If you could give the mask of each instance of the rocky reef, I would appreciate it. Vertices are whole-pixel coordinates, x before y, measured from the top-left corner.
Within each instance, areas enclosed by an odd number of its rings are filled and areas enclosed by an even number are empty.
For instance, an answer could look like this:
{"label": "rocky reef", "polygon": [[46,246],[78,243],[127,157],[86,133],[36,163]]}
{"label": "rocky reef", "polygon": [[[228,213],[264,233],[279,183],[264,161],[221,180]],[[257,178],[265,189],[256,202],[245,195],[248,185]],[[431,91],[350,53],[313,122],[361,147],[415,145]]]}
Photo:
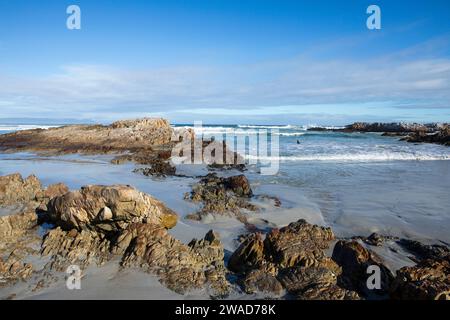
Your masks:
{"label": "rocky reef", "polygon": [[355,122],[355,123],[348,125],[343,128],[335,129],[330,129],[319,127],[307,129],[310,131],[322,131],[345,132],[349,133],[356,132],[372,132],[383,133],[384,136],[398,137],[402,137],[401,140],[413,143],[432,143],[450,146],[450,128],[448,123],[432,123],[428,124],[408,123],[379,123]]}

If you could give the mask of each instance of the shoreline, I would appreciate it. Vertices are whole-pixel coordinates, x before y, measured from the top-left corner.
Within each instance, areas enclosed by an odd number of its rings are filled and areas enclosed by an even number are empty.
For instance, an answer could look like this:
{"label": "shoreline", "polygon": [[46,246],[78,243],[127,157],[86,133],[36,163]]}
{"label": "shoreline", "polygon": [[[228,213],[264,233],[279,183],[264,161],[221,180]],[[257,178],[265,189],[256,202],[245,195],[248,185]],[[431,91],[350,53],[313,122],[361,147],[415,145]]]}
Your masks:
{"label": "shoreline", "polygon": [[[115,155],[103,155],[101,161],[89,160],[90,155],[77,155],[70,159],[61,160],[64,156],[24,158],[24,171],[33,171],[29,161],[44,171],[49,169],[45,185],[49,188],[52,183],[68,183],[72,193],[87,183],[114,186],[117,182],[129,184],[141,191],[163,201],[164,205],[178,214],[178,222],[173,228],[160,234],[163,239],[168,239],[167,246],[175,240],[177,252],[189,252],[193,250],[204,250],[212,245],[218,250],[213,253],[208,250],[207,258],[215,261],[217,275],[212,278],[215,290],[219,292],[219,297],[249,298],[264,297],[320,299],[338,299],[373,298],[364,288],[359,287],[360,276],[349,276],[354,268],[358,270],[371,263],[383,266],[388,287],[380,295],[385,298],[403,298],[408,294],[405,288],[410,285],[394,279],[397,270],[413,273],[429,267],[424,257],[419,257],[418,252],[427,252],[428,258],[439,262],[442,254],[448,251],[448,247],[441,244],[438,254],[433,248],[420,244],[413,246],[410,239],[392,238],[392,234],[370,235],[353,234],[349,237],[330,236],[328,231],[318,238],[313,237],[309,230],[329,225],[322,214],[322,209],[306,205],[308,198],[275,190],[267,181],[256,178],[259,174],[250,167],[244,172],[235,169],[227,170],[223,168],[191,168],[176,167],[182,171],[182,176],[172,175],[160,170],[147,176],[131,172],[140,164],[123,162],[114,165],[110,163]],[[94,259],[111,254],[117,258],[105,261],[109,271],[108,279],[120,279],[123,270],[130,270],[122,264],[120,272],[110,271],[130,259],[141,259],[138,248],[130,247],[126,252],[136,250],[132,256],[106,251],[94,251]],[[100,229],[94,229],[98,222],[85,222],[91,241],[109,241],[110,245],[118,246],[107,232],[105,238],[102,230],[110,230],[111,226],[121,234],[131,225],[108,222]],[[304,272],[311,272],[319,277],[316,284],[309,290],[290,287],[285,277],[299,277]],[[63,294],[65,298],[62,278],[53,283],[47,278],[48,285],[37,290],[50,297]],[[133,234],[152,244],[154,231],[144,231],[149,228],[148,222],[129,220],[139,224]],[[368,252],[368,259],[364,263],[338,258],[346,252]],[[236,211],[248,217],[245,222],[238,220],[234,214],[222,214],[220,207],[231,203],[237,203]],[[166,279],[163,273],[155,278],[154,270],[148,270],[141,265],[142,277],[162,281],[171,287],[174,279]],[[199,210],[204,210],[205,206],[220,211],[202,217],[200,221],[188,220],[186,216]],[[301,245],[294,251],[283,249],[282,242],[298,238],[310,244],[306,247]],[[242,193],[246,182],[240,178],[237,187],[229,185],[228,177],[238,177],[243,175],[250,180],[249,186],[253,191],[247,195]],[[209,298],[212,292],[206,291],[208,278],[197,278],[195,286],[203,292],[196,298]],[[24,265],[17,270],[21,275],[13,281],[12,291],[24,285],[20,277],[29,277]],[[66,239],[72,230],[56,220],[50,220],[53,225],[48,232],[53,234],[57,225],[63,227],[62,239]],[[253,213],[241,208],[240,198],[245,198],[259,210]],[[101,269],[95,267],[95,262],[87,262],[90,271],[85,275],[94,279]],[[185,195],[197,188],[202,194],[198,202],[187,199]],[[66,263],[61,254],[59,240],[55,240],[54,259],[58,255],[58,263]],[[12,298],[38,297],[30,288]],[[164,261],[146,260],[146,264],[156,264],[156,268],[169,268]],[[198,260],[192,265],[201,270],[207,266],[210,260]],[[124,283],[138,283],[135,277],[123,280],[114,280],[114,286],[120,286],[120,281]],[[214,200],[210,195],[223,191],[229,198]],[[251,247],[258,258],[254,260],[246,255],[240,255]],[[172,300],[171,291],[160,289],[161,283],[155,286],[150,282],[151,291],[164,290]],[[222,278],[225,273],[232,275],[238,279],[227,284]],[[202,181],[211,171],[216,173],[215,178],[202,185]],[[195,290],[191,287],[178,297],[188,298]],[[3,263],[17,263],[8,260],[7,249],[2,253]],[[216,236],[207,235],[210,228],[217,232],[220,242],[215,242]],[[11,171],[17,160],[17,156],[2,160],[11,162]],[[56,169],[65,172],[66,178],[61,178],[52,171]],[[8,293],[7,297],[14,293],[0,285],[0,293]],[[78,166],[83,166],[84,174],[79,178],[80,171],[71,173]],[[85,228],[75,226],[76,236],[80,236]],[[242,265],[229,262],[239,255]],[[41,240],[33,243],[39,247],[47,245]],[[40,261],[42,253],[36,253],[32,255]],[[305,264],[305,259],[313,259],[313,265]],[[40,200],[43,206],[50,206],[52,201],[45,203]],[[57,275],[51,268],[46,270],[51,274]],[[414,283],[419,291],[426,289]],[[22,261],[31,258],[26,253]],[[62,197],[65,192],[51,196]],[[75,251],[83,249],[74,247],[69,250]],[[37,270],[35,276],[39,277],[41,271]],[[192,238],[201,239],[191,243]],[[128,289],[124,289],[121,294],[125,294]],[[108,285],[103,288],[106,294]],[[285,227],[293,222],[292,227]],[[180,260],[181,266],[186,261]],[[38,163],[49,161],[44,165]],[[307,221],[300,222],[301,217]],[[271,243],[268,248],[265,243]],[[65,275],[61,272],[58,277]],[[316,255],[323,250],[323,254]]]}

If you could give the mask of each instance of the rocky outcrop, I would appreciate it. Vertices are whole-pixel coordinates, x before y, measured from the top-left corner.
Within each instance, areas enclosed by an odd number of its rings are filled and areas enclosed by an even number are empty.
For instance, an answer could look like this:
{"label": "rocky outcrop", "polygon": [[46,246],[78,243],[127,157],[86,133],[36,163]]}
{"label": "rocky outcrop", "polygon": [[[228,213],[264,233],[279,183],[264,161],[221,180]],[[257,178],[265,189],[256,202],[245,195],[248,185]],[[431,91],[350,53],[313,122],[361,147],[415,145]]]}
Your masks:
{"label": "rocky outcrop", "polygon": [[316,261],[323,259],[325,256],[323,250],[330,246],[330,241],[334,240],[334,235],[332,229],[309,224],[304,220],[300,220],[279,230],[276,229],[269,233],[264,242],[267,254],[271,258],[269,259],[283,267],[289,267],[300,264],[306,266],[312,265]]}
{"label": "rocky outcrop", "polygon": [[154,161],[151,165],[151,167],[141,168],[136,169],[132,172],[139,173],[140,173],[146,176],[154,176],[159,177],[172,176],[176,174],[176,167],[172,166],[169,162],[158,160],[159,161]]}
{"label": "rocky outcrop", "polygon": [[241,209],[245,209],[255,211],[258,209],[247,200],[253,194],[249,183],[247,179],[244,175],[233,176],[228,178],[218,177],[215,173],[210,173],[199,181],[193,188],[191,193],[186,194],[186,198],[195,202],[199,202],[203,204],[202,209],[195,214],[187,216],[188,218],[198,220],[204,215],[211,214],[229,215],[235,217],[245,223],[246,221],[245,215],[241,213]]}
{"label": "rocky outcrop", "polygon": [[225,268],[223,262],[224,253],[223,248],[217,235],[211,231],[201,240],[194,240],[186,246],[171,236],[161,225],[139,223],[131,225],[120,234],[114,249],[115,254],[125,252],[122,261],[122,266],[126,267],[133,266],[138,266],[160,277],[162,283],[176,292],[183,294],[190,290],[208,286],[213,296],[223,296],[228,293],[229,285],[225,277]]}
{"label": "rocky outcrop", "polygon": [[414,240],[406,239],[400,239],[397,243],[414,255],[414,257],[410,257],[414,260],[418,262],[429,259],[435,260],[444,259],[450,260],[450,250],[447,246],[441,245],[427,245]]}
{"label": "rocky outcrop", "polygon": [[59,227],[51,230],[45,235],[41,248],[41,254],[44,256],[50,256],[49,268],[59,271],[65,271],[68,266],[75,264],[83,268],[94,262],[98,265],[101,265],[111,257],[110,250],[110,243],[103,234],[88,230],[79,231],[75,229],[66,232]]}
{"label": "rocky outcrop", "polygon": [[297,299],[359,299],[358,294],[339,286],[337,280],[342,271],[340,267],[332,260],[326,256],[324,250],[328,248],[334,238],[331,229],[309,224],[304,220],[300,220],[283,228],[272,230],[263,241],[262,235],[257,233],[247,236],[229,259],[228,268],[237,273],[240,277],[239,283],[245,292],[252,293],[259,292],[273,297],[282,295],[286,292]]}
{"label": "rocky outcrop", "polygon": [[151,223],[162,226],[166,228],[171,228],[177,223],[177,215],[162,203],[149,195],[145,194],[130,186],[124,185],[104,186],[92,185],[83,187],[78,191],[69,192],[64,195],[53,198],[48,205],[48,213],[51,220],[65,230],[77,229],[78,230],[88,229],[103,232],[114,232],[125,229],[131,223],[140,222]]}
{"label": "rocky outcrop", "polygon": [[25,179],[23,179],[21,175],[17,173],[9,175],[0,177],[0,206],[8,206],[12,205],[28,203],[36,200],[36,195],[42,191],[42,186],[40,182],[36,176],[32,175]]}
{"label": "rocky outcrop", "polygon": [[435,143],[450,146],[450,127],[448,123],[432,123],[428,124],[408,123],[378,123],[356,122],[341,129],[310,128],[309,131],[322,131],[345,132],[351,133],[354,132],[376,132],[380,133],[383,132],[383,136],[398,137],[404,137],[399,140],[415,143]]}
{"label": "rocky outcrop", "polygon": [[403,132],[429,132],[435,130],[438,126],[435,124],[428,124],[428,125],[413,123],[375,123],[357,122],[347,126],[344,130],[363,132],[398,132],[396,133]]}
{"label": "rocky outcrop", "polygon": [[407,137],[403,138],[402,140],[413,143],[431,143],[440,144],[448,146],[450,146],[450,127],[446,126],[445,128],[442,128],[437,131],[432,133],[422,132],[416,132],[407,136]]}
{"label": "rocky outcrop", "polygon": [[250,270],[255,269],[263,265],[265,257],[264,256],[264,243],[262,239],[262,235],[258,233],[252,234],[243,241],[236,251],[234,251],[230,258],[228,262],[228,268],[234,272],[239,273],[244,273]]}
{"label": "rocky outcrop", "polygon": [[449,259],[439,259],[435,260],[431,259],[421,261],[418,265],[411,267],[404,267],[397,271],[397,275],[391,287],[391,298],[395,299],[414,300],[450,300],[450,263]]}
{"label": "rocky outcrop", "polygon": [[33,267],[31,264],[22,262],[19,256],[16,255],[13,251],[5,261],[0,256],[0,287],[7,286],[20,280],[25,280],[31,276],[33,272]]}
{"label": "rocky outcrop", "polygon": [[146,149],[150,150],[154,146],[166,144],[170,143],[172,136],[174,132],[167,120],[156,118],[143,118],[145,119],[119,121],[107,126],[99,125],[75,125],[52,128],[45,130],[41,129],[27,130],[6,134],[0,136],[0,149],[4,151],[16,151],[25,150],[54,153],[100,153],[123,152],[129,151],[133,152]]}
{"label": "rocky outcrop", "polygon": [[38,217],[35,211],[26,210],[20,213],[4,216],[0,216],[0,237],[3,240],[9,239],[13,239],[23,235],[27,231],[37,226]]}
{"label": "rocky outcrop", "polygon": [[[333,250],[332,259],[338,263],[343,270],[343,272],[339,280],[343,287],[356,291],[365,296],[369,296],[373,294],[386,295],[388,292],[394,277],[391,272],[383,263],[381,259],[374,253],[365,248],[359,243],[356,241],[348,241],[342,240],[337,242]],[[378,266],[380,270],[381,281],[381,285],[380,289],[369,289],[367,285],[367,280],[369,276],[368,271],[370,266]]]}

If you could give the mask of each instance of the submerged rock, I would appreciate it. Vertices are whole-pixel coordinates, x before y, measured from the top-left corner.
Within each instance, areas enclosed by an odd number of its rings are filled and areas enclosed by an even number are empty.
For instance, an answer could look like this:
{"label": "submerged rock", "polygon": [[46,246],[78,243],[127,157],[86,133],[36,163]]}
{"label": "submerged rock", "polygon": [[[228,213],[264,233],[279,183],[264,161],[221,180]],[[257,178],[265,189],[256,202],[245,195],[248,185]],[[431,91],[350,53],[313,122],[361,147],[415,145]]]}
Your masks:
{"label": "submerged rock", "polygon": [[446,125],[448,126],[441,128],[437,131],[432,133],[422,132],[417,132],[413,133],[402,139],[402,140],[413,143],[433,143],[440,144],[448,146],[450,146],[450,126]]}
{"label": "submerged rock", "polygon": [[140,173],[146,176],[154,176],[159,177],[172,176],[176,174],[176,168],[169,163],[159,160],[158,161],[154,161],[151,165],[151,167],[141,168],[136,169],[132,172],[139,173]]}
{"label": "submerged rock", "polygon": [[48,205],[48,212],[51,220],[66,230],[70,230],[74,228],[78,230],[89,229],[104,232],[113,232],[124,229],[131,223],[138,222],[143,222],[156,224],[167,228],[171,228],[177,223],[177,215],[162,203],[149,195],[145,194],[130,186],[122,185],[104,186],[93,185],[83,187],[78,191],[69,192],[64,195],[53,198]]}
{"label": "submerged rock", "polygon": [[427,259],[435,259],[433,260],[442,259],[450,259],[450,249],[443,245],[426,245],[414,240],[406,239],[401,239],[398,243],[407,250],[411,252],[415,255],[415,259],[419,261]]}

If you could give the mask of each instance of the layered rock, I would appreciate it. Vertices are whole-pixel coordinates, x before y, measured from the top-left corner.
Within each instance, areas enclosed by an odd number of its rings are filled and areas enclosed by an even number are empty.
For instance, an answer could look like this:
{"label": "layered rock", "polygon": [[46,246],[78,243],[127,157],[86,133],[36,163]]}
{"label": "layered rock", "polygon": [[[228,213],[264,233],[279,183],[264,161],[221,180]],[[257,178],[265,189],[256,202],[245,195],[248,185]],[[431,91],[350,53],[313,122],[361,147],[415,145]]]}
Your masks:
{"label": "layered rock", "polygon": [[391,287],[391,298],[395,299],[416,300],[450,300],[450,263],[449,259],[427,259],[422,261],[417,265],[413,267],[404,267],[397,271],[397,275]]}
{"label": "layered rock", "polygon": [[300,264],[306,266],[312,265],[315,261],[323,259],[325,256],[323,250],[329,248],[330,241],[334,240],[334,235],[332,229],[309,224],[304,220],[300,220],[292,224],[279,230],[274,230],[265,238],[265,247],[271,260],[283,267],[288,267]]}
{"label": "layered rock", "polygon": [[8,239],[13,239],[23,235],[27,231],[37,226],[38,217],[35,211],[31,211],[27,209],[25,211],[15,214],[4,216],[0,216],[0,238],[4,241]]}
{"label": "layered rock", "polygon": [[171,140],[174,133],[168,121],[164,119],[154,118],[143,118],[145,119],[119,121],[107,126],[99,125],[75,125],[52,128],[45,130],[41,129],[25,130],[12,133],[6,134],[0,136],[0,149],[4,151],[18,151],[22,150],[41,151],[53,153],[99,153],[122,152],[129,151],[133,152],[146,149],[150,150],[154,146],[168,144]]}
{"label": "layered rock", "polygon": [[154,161],[151,165],[151,167],[139,168],[134,170],[133,172],[138,173],[140,173],[146,176],[154,176],[159,177],[172,176],[176,174],[176,168],[173,166],[168,162],[159,160],[160,161]]}
{"label": "layered rock", "polygon": [[229,269],[237,273],[241,278],[239,282],[246,293],[260,292],[272,296],[281,296],[285,291],[298,299],[319,299],[323,298],[334,299],[359,299],[358,294],[339,286],[337,282],[338,277],[341,273],[341,269],[335,262],[325,255],[324,250],[328,248],[334,238],[331,229],[309,224],[303,219],[279,230],[274,228],[263,241],[261,234],[253,234],[247,237],[229,259],[228,265]]}
{"label": "layered rock", "polygon": [[40,182],[36,176],[32,175],[25,179],[23,179],[21,175],[17,173],[9,175],[0,177],[0,206],[8,206],[12,205],[29,203],[36,200],[36,195],[42,191],[42,186]]}
{"label": "layered rock", "polygon": [[31,276],[33,272],[33,266],[28,263],[23,263],[19,257],[13,251],[5,261],[0,256],[0,287],[10,285],[20,280],[25,280]]}
{"label": "layered rock", "polygon": [[115,254],[125,252],[122,261],[122,266],[138,266],[150,272],[159,276],[163,284],[176,292],[183,294],[189,290],[201,288],[207,285],[211,290],[212,296],[223,296],[228,293],[229,285],[225,277],[225,268],[223,262],[224,253],[223,248],[217,235],[211,231],[201,240],[194,240],[186,246],[171,236],[166,229],[158,225],[137,223],[131,225],[120,234],[114,249]]}
{"label": "layered rock", "polygon": [[172,228],[177,223],[177,215],[162,203],[149,195],[145,194],[130,186],[124,185],[105,186],[92,185],[83,187],[78,191],[69,192],[64,195],[53,198],[48,205],[48,213],[51,220],[66,230],[76,229],[78,230],[89,229],[104,232],[114,232],[125,229],[131,223],[140,222],[151,223],[168,228]]}
{"label": "layered rock", "polygon": [[49,231],[45,236],[41,248],[41,254],[44,256],[50,256],[49,268],[60,271],[65,271],[68,266],[75,264],[83,268],[94,262],[100,266],[110,258],[110,242],[103,234],[88,230],[79,231],[75,229],[66,232],[59,227]]}
{"label": "layered rock", "polygon": [[212,172],[198,182],[193,188],[191,193],[186,195],[187,198],[195,202],[199,202],[203,204],[203,206],[201,210],[195,214],[187,216],[191,219],[201,219],[202,216],[208,214],[213,214],[228,215],[236,217],[242,222],[246,222],[245,215],[241,213],[241,209],[245,209],[253,211],[258,209],[248,201],[249,197],[253,194],[247,178],[243,175],[234,176],[226,178],[220,177],[213,173]]}

